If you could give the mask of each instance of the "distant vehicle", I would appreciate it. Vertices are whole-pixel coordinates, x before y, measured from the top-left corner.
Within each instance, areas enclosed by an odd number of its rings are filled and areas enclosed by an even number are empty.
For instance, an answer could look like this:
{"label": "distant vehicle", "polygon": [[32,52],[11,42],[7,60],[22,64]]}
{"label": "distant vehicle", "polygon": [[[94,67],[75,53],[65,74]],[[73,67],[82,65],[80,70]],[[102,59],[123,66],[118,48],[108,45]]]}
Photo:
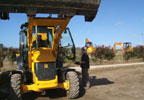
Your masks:
{"label": "distant vehicle", "polygon": [[88,40],[88,38],[86,38],[85,42],[85,46],[87,49],[87,53],[89,54],[93,53],[96,49],[96,47],[93,47],[93,43]]}
{"label": "distant vehicle", "polygon": [[[126,42],[122,43],[120,42],[116,42],[118,43],[114,43],[113,50],[115,53],[120,53],[122,50],[122,53],[129,52],[129,51],[133,51],[132,43],[130,42]],[[121,46],[121,50],[116,50],[116,46],[118,45]]]}
{"label": "distant vehicle", "polygon": [[123,45],[125,52],[132,51],[133,51],[133,47],[131,42],[124,42]]}

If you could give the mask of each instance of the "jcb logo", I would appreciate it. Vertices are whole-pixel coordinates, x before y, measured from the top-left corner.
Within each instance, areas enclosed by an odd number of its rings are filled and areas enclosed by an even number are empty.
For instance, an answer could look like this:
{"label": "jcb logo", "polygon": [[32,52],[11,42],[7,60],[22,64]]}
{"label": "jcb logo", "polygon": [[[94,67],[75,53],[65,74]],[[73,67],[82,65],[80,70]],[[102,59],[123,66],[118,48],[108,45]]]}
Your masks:
{"label": "jcb logo", "polygon": [[44,64],[44,68],[48,68],[48,64]]}

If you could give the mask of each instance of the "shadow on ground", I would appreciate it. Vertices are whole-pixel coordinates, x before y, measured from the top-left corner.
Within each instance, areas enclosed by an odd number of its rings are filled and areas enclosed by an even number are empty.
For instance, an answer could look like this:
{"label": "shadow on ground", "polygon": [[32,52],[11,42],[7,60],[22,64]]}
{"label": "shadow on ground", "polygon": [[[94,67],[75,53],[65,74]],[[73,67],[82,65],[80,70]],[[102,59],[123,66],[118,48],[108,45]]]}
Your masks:
{"label": "shadow on ground", "polygon": [[[91,76],[89,77],[90,79],[90,88],[95,87],[93,86],[106,85],[107,85],[115,83],[111,81],[106,78],[102,78],[96,79],[96,76]],[[80,98],[84,96],[86,92],[86,90],[82,87],[80,87],[80,94],[78,98]],[[82,84],[82,78],[80,78],[80,84]]]}
{"label": "shadow on ground", "polygon": [[91,87],[101,85],[107,85],[115,83],[111,81],[106,78],[98,78],[97,80],[96,76],[90,76],[90,81]]}
{"label": "shadow on ground", "polygon": [[46,90],[46,94],[42,95],[40,94],[42,93],[32,92],[26,93],[22,96],[22,100],[34,100],[39,97],[43,97],[53,99],[64,97],[66,97],[66,91],[63,89],[54,89],[50,90]]}
{"label": "shadow on ground", "polygon": [[[90,84],[90,88],[95,87],[93,86],[106,85],[112,84],[115,83],[111,81],[106,78],[101,78],[97,79],[96,76],[90,76],[89,78]],[[83,87],[81,87],[82,81],[82,77],[80,72],[77,72],[78,76],[79,74],[80,84],[80,94],[78,98],[80,98],[84,96],[86,92],[85,88]]]}
{"label": "shadow on ground", "polygon": [[[107,85],[115,83],[106,78],[96,78],[96,76],[90,76],[89,79],[91,87],[101,85]],[[80,82],[80,86],[82,83],[82,77],[80,72],[77,72],[77,73],[79,76]]]}

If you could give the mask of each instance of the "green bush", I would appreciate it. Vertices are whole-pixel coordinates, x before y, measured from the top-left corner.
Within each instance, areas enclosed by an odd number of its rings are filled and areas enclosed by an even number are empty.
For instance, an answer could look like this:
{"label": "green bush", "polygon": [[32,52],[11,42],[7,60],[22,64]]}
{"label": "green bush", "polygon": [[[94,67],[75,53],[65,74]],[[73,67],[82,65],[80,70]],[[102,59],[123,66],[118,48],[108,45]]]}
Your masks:
{"label": "green bush", "polygon": [[134,57],[141,58],[142,58],[144,62],[144,50],[144,46],[137,46],[133,48],[135,49],[133,51],[125,52],[124,56],[123,54],[124,59],[128,61],[129,59]]}
{"label": "green bush", "polygon": [[136,57],[141,58],[142,58],[144,62],[144,46],[138,46],[134,48],[134,53]]}
{"label": "green bush", "polygon": [[109,61],[115,57],[115,54],[112,49],[109,48],[111,47],[100,46],[98,47],[97,47],[94,53],[95,59],[100,59],[101,61],[105,59],[105,60],[109,60]]}
{"label": "green bush", "polygon": [[129,52],[125,52],[123,56],[126,61],[127,61],[131,58],[136,56],[135,55],[134,51],[127,51]]}

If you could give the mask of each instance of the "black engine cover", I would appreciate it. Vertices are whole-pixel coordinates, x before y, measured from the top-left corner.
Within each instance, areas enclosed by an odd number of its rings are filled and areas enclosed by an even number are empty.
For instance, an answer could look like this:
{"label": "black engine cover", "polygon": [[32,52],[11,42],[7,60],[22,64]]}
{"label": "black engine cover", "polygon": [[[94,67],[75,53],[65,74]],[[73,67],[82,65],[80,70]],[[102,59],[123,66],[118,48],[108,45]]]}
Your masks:
{"label": "black engine cover", "polygon": [[57,74],[56,68],[56,64],[54,63],[35,63],[35,73],[38,78],[38,80],[42,81],[51,80],[55,79]]}

